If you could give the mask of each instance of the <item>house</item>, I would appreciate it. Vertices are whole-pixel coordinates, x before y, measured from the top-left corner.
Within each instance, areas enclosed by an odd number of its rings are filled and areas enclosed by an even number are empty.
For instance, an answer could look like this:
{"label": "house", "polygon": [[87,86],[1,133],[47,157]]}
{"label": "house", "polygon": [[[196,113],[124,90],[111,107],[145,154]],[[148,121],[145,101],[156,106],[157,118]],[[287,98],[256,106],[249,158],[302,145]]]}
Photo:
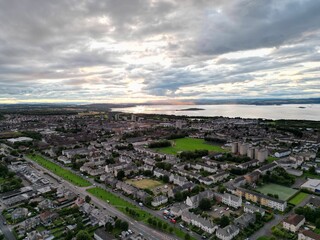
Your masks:
{"label": "house", "polygon": [[262,175],[265,175],[268,171],[272,172],[271,171],[279,165],[275,162],[274,162],[267,164],[263,166],[256,170],[259,171],[260,171]]}
{"label": "house", "polygon": [[261,205],[266,206],[271,208],[276,209],[280,211],[284,211],[285,210],[287,206],[287,202],[282,200],[271,197],[263,194],[246,189],[239,187],[237,187],[235,193],[236,195],[240,197],[244,197],[246,200],[261,204]]}
{"label": "house", "polygon": [[182,212],[181,217],[182,221],[183,221],[194,226],[198,227],[204,231],[210,234],[212,234],[218,227],[217,225],[206,219],[196,215],[195,214],[190,212],[187,210],[186,210]]}
{"label": "house", "polygon": [[155,170],[154,168],[153,175],[159,178],[164,176],[168,176],[168,177],[170,176],[170,172],[168,172],[168,171],[157,168]]}
{"label": "house", "polygon": [[203,170],[211,173],[215,173],[217,171],[217,167],[213,165],[209,165],[202,163],[196,163],[195,165],[191,165],[192,168],[199,170]]}
{"label": "house", "polygon": [[259,180],[261,173],[258,171],[252,171],[254,172],[249,172],[251,173],[247,174],[244,176],[247,182],[251,184],[257,182]]}
{"label": "house", "polygon": [[115,240],[116,238],[104,230],[104,228],[98,228],[94,233],[94,240]]}
{"label": "house", "polygon": [[197,185],[191,182],[188,182],[186,183],[185,184],[181,186],[177,186],[173,188],[170,188],[168,192],[168,196],[170,197],[174,197],[175,194],[179,192],[183,192],[190,191]]}
{"label": "house", "polygon": [[281,157],[289,156],[291,154],[291,150],[289,149],[282,149],[278,150],[277,152],[275,152],[274,156],[278,158],[283,158]]}
{"label": "house", "polygon": [[254,205],[245,203],[244,206],[244,212],[247,213],[255,213],[257,212],[261,214],[261,216],[264,216],[265,215],[265,211],[264,209]]}
{"label": "house", "polygon": [[152,206],[155,207],[159,206],[168,202],[168,198],[166,196],[162,195],[154,197],[153,201],[151,203]]}
{"label": "house", "polygon": [[205,191],[200,193],[194,196],[189,197],[189,195],[187,198],[185,202],[188,206],[192,208],[196,208],[198,207],[201,200],[205,198],[212,199],[214,195],[214,193],[212,191],[208,190]]}
{"label": "house", "polygon": [[208,177],[201,177],[197,180],[199,180],[199,182],[204,184],[208,186],[209,185],[213,184],[214,182],[212,178]]}
{"label": "house", "polygon": [[224,171],[220,171],[222,172],[219,172],[213,175],[209,176],[209,179],[210,177],[213,181],[213,183],[216,183],[222,181],[228,177],[229,177],[229,172]]}
{"label": "house", "polygon": [[59,156],[58,158],[58,162],[59,161],[66,165],[71,163],[71,160],[65,156]]}
{"label": "house", "polygon": [[134,197],[139,200],[143,202],[145,202],[147,198],[151,196],[151,195],[146,192],[142,190],[137,190],[139,191],[135,192]]}
{"label": "house", "polygon": [[310,230],[305,230],[301,231],[298,235],[298,240],[320,240],[320,234],[316,234],[316,233]]}
{"label": "house", "polygon": [[242,198],[232,194],[226,193],[222,194],[216,193],[215,196],[218,201],[220,201],[225,204],[229,206],[234,208],[238,208],[242,206]]}
{"label": "house", "polygon": [[185,211],[185,210],[190,208],[189,206],[184,203],[175,203],[170,209],[171,214],[172,214],[176,217],[180,217],[183,211]]}
{"label": "house", "polygon": [[316,208],[320,208],[320,197],[312,196],[307,204],[309,207],[314,209]]}
{"label": "house", "polygon": [[28,231],[35,228],[36,226],[40,225],[40,219],[37,215],[36,217],[26,219],[20,226],[26,231]]}
{"label": "house", "polygon": [[219,228],[216,232],[216,237],[222,240],[230,240],[232,239],[239,234],[240,230],[237,226],[233,225],[229,225],[224,228]]}
{"label": "house", "polygon": [[27,217],[28,213],[28,209],[26,208],[17,208],[11,213],[11,217],[13,220],[17,220],[18,219]]}
{"label": "house", "polygon": [[137,190],[138,192],[138,189],[124,182],[120,181],[118,181],[116,185],[116,188],[123,191],[125,193],[129,195],[131,195],[135,193]]}
{"label": "house", "polygon": [[241,229],[243,229],[249,226],[249,224],[253,224],[256,220],[256,215],[252,213],[245,213],[243,214],[239,217],[234,220],[234,224],[237,226]]}
{"label": "house", "polygon": [[297,232],[301,226],[305,223],[305,217],[301,215],[293,214],[291,215],[283,221],[283,228],[288,230],[292,232]]}
{"label": "house", "polygon": [[187,177],[183,177],[175,174],[171,174],[169,178],[169,181],[174,183],[176,185],[181,186],[188,182],[189,181],[185,178]]}
{"label": "house", "polygon": [[45,199],[38,204],[38,208],[42,210],[50,209],[54,208],[54,205],[52,200],[49,199]]}
{"label": "house", "polygon": [[250,167],[258,166],[260,164],[259,160],[254,159],[249,161],[248,161],[244,163],[238,165],[237,168],[244,169],[248,169]]}
{"label": "house", "polygon": [[55,212],[50,211],[46,211],[42,213],[41,213],[39,217],[40,217],[40,220],[43,225],[48,225],[58,218],[58,214]]}

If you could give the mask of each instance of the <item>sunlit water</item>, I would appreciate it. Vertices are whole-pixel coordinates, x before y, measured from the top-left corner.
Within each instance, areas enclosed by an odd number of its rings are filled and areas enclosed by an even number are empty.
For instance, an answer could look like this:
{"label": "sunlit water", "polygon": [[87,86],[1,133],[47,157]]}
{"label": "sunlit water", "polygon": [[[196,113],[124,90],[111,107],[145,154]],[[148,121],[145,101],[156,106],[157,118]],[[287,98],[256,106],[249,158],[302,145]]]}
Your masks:
{"label": "sunlit water", "polygon": [[[320,121],[320,104],[289,104],[285,105],[157,105],[149,106],[141,105],[133,107],[125,108],[113,108],[112,111],[117,111],[129,113],[163,114],[172,115],[202,116],[217,116],[230,117],[253,118],[276,119],[288,119],[311,120],[315,120]],[[189,108],[200,108],[205,110],[187,111],[178,111],[180,110]]]}

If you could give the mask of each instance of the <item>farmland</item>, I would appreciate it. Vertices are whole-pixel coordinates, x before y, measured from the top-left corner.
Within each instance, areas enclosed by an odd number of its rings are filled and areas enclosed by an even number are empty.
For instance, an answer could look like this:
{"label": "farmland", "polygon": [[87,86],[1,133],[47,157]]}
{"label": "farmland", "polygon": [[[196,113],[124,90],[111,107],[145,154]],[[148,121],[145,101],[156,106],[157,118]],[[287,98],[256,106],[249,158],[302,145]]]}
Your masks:
{"label": "farmland", "polygon": [[181,139],[176,139],[171,141],[173,146],[169,147],[159,148],[154,149],[158,152],[168,154],[172,154],[174,155],[182,151],[183,151],[206,150],[214,152],[227,152],[226,150],[217,145],[213,145],[208,143],[203,139],[187,138],[179,138]]}

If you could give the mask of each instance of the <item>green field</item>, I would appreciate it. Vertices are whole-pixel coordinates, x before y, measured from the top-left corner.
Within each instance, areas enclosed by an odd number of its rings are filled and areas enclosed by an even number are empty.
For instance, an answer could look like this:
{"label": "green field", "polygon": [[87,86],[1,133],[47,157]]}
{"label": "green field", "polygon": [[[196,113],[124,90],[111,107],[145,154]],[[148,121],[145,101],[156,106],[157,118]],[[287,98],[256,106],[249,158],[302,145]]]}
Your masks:
{"label": "green field", "polygon": [[297,205],[301,203],[309,194],[303,192],[299,192],[298,194],[291,199],[290,199],[289,203],[294,204],[292,205]]}
{"label": "green field", "polygon": [[27,157],[32,160],[36,162],[45,168],[49,170],[60,177],[68,181],[73,184],[78,186],[83,187],[91,186],[91,183],[79,176],[66,169],[65,169],[54,163],[46,159],[39,155],[36,155],[28,154]]}
{"label": "green field", "polygon": [[212,145],[208,143],[203,139],[187,138],[179,138],[181,139],[176,139],[171,141],[173,146],[169,147],[159,148],[154,149],[158,152],[168,154],[176,154],[181,151],[187,151],[202,150],[206,150],[216,152],[227,152],[226,150],[217,145]]}
{"label": "green field", "polygon": [[256,189],[256,190],[266,195],[269,193],[272,194],[277,194],[281,200],[287,200],[299,190],[297,190],[276,184],[267,184],[265,185]]}
{"label": "green field", "polygon": [[[148,224],[147,219],[150,218],[155,218],[155,217],[141,208],[136,206],[117,196],[103,189],[98,187],[96,187],[85,190],[94,196],[101,199],[117,208],[117,209],[130,216],[126,211],[126,208],[129,208],[135,210],[135,212],[139,214],[139,216],[134,218],[138,220],[138,221],[142,221],[147,224]],[[174,229],[173,233],[177,236],[181,238],[184,238],[185,234],[184,232],[177,228],[174,228]],[[169,223],[158,218],[157,220],[162,222],[162,224]],[[190,238],[193,239],[195,238]]]}
{"label": "green field", "polygon": [[278,159],[278,158],[271,156],[270,156],[268,157],[267,157],[266,161],[267,159],[268,163],[272,163],[274,161]]}

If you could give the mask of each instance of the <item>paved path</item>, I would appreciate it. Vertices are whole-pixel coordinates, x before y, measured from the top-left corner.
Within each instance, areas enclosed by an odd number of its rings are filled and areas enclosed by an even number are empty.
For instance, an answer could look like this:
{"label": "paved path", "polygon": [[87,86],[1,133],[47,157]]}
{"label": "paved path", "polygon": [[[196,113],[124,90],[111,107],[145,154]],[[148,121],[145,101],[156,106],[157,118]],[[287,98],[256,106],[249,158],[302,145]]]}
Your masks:
{"label": "paved path", "polygon": [[291,214],[294,213],[294,209],[298,207],[303,206],[307,204],[312,195],[307,196],[302,202],[297,205],[289,212],[283,215],[275,214],[274,217],[275,215],[274,219],[267,223],[260,229],[251,236],[250,235],[250,239],[256,239],[261,236],[270,236],[272,235],[271,230],[272,227],[279,224],[281,222]]}
{"label": "paved path", "polygon": [[6,240],[16,240],[16,239],[10,229],[9,226],[2,224],[6,221],[3,215],[1,213],[0,216],[0,228],[2,232],[5,237]]}

